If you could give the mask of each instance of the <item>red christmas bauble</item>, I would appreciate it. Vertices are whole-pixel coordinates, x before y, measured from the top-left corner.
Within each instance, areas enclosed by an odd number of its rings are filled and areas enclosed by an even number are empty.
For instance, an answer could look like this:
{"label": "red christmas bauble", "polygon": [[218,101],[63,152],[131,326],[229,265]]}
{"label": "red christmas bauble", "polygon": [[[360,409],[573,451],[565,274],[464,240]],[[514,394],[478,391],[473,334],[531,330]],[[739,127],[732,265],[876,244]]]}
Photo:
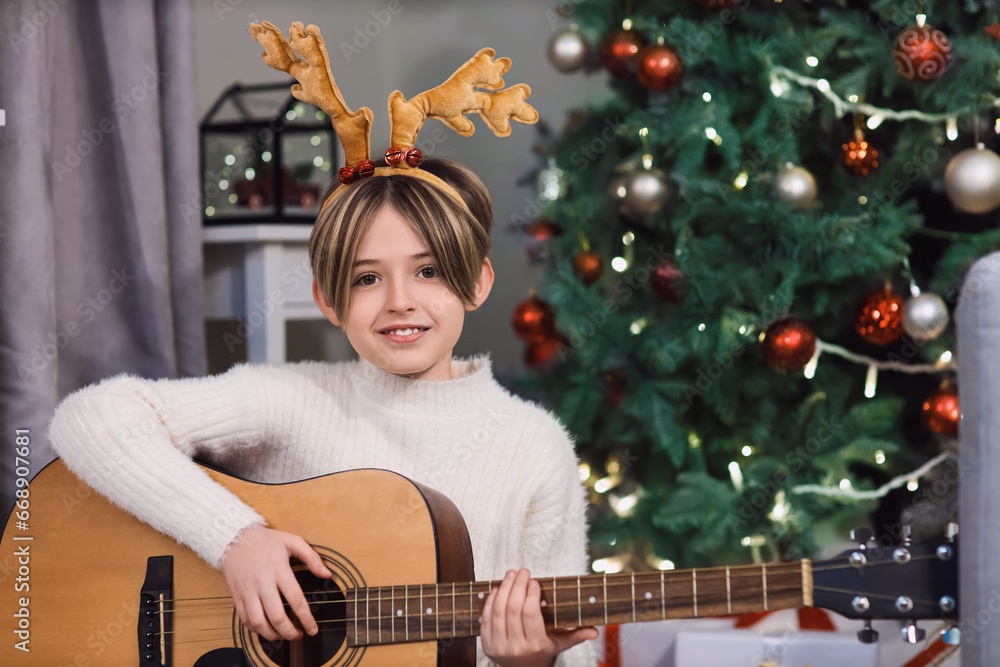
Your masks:
{"label": "red christmas bauble", "polygon": [[886,289],[869,293],[864,296],[856,308],[854,322],[855,329],[864,340],[875,345],[887,345],[899,339],[904,334],[903,321],[903,300],[901,296],[890,289]]}
{"label": "red christmas bauble", "polygon": [[626,379],[624,375],[620,370],[613,369],[605,373],[605,399],[613,405],[620,406],[624,400],[626,387]]}
{"label": "red christmas bauble", "polygon": [[575,272],[586,286],[595,282],[601,275],[603,271],[603,263],[599,254],[591,251],[582,251],[573,259],[572,264]]}
{"label": "red christmas bauble", "polygon": [[562,228],[546,219],[540,219],[530,224],[524,231],[533,241],[543,242],[560,235],[563,233]]}
{"label": "red christmas bauble", "polygon": [[781,372],[795,372],[804,368],[813,356],[816,345],[816,339],[814,334],[807,324],[795,319],[787,318],[774,323],[766,330],[764,339],[761,344],[761,352],[764,359],[774,370]]}
{"label": "red christmas bauble", "polygon": [[738,4],[741,0],[691,0],[694,4],[711,9],[718,10],[730,8]]}
{"label": "red christmas bauble", "polygon": [[566,338],[558,334],[537,342],[529,343],[524,352],[524,361],[527,366],[538,371],[544,371],[571,350],[570,344]]}
{"label": "red christmas bauble", "polygon": [[666,259],[658,265],[650,275],[649,281],[653,290],[662,301],[670,303],[675,303],[680,301],[682,297],[680,281],[684,276],[671,259]]}
{"label": "red christmas bauble", "polygon": [[865,139],[856,139],[842,145],[841,154],[841,163],[850,173],[856,176],[866,176],[878,167],[878,151],[874,148]]}
{"label": "red christmas bauble", "polygon": [[533,296],[519,304],[514,311],[512,318],[512,324],[516,334],[523,340],[530,343],[543,341],[551,336],[554,330],[555,315],[550,305],[546,302]]}
{"label": "red christmas bauble", "polygon": [[667,90],[680,80],[684,68],[680,56],[670,47],[658,44],[644,47],[637,56],[637,76],[641,84],[648,88],[656,90]]}
{"label": "red christmas bauble", "polygon": [[605,66],[611,74],[619,78],[628,76],[631,72],[639,50],[647,43],[643,35],[633,30],[617,29],[607,34],[601,44],[600,51],[601,58]]}
{"label": "red christmas bauble", "polygon": [[954,387],[949,385],[941,388],[925,400],[922,409],[924,417],[931,430],[939,434],[952,435],[957,435],[960,415],[958,394]]}
{"label": "red christmas bauble", "polygon": [[893,59],[900,74],[910,81],[925,82],[935,80],[947,70],[950,60],[952,47],[943,32],[930,26],[912,26],[906,29],[897,37],[893,51]]}

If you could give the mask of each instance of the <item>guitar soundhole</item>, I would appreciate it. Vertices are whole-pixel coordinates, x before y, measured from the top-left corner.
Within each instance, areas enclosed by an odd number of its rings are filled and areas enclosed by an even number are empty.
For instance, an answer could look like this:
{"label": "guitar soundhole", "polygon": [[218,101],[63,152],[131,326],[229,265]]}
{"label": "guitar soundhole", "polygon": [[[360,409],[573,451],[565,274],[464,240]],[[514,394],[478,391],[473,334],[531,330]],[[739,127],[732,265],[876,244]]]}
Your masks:
{"label": "guitar soundhole", "polygon": [[311,637],[306,635],[300,640],[291,642],[283,641],[271,642],[259,636],[260,648],[269,659],[281,667],[292,667],[296,665],[324,665],[338,653],[346,639],[346,621],[345,596],[343,592],[332,579],[321,579],[314,576],[308,570],[298,569],[296,576],[309,603],[311,612],[319,627],[317,635]]}

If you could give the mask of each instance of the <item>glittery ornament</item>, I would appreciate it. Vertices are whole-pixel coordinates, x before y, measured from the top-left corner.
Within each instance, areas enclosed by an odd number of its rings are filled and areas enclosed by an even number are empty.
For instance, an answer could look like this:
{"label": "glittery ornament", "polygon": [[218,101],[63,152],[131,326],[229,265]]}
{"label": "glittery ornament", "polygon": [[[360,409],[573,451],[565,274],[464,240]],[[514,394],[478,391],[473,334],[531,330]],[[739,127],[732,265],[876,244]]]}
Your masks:
{"label": "glittery ornament", "polygon": [[680,56],[670,47],[660,44],[647,46],[640,50],[637,56],[637,77],[642,85],[653,90],[667,90],[679,82],[683,71],[683,65]]}
{"label": "glittery ornament", "polygon": [[770,367],[779,372],[795,372],[803,369],[813,356],[816,345],[816,339],[814,334],[807,324],[795,319],[785,318],[774,323],[766,330],[764,339],[761,344],[761,354]]}
{"label": "glittery ornament", "polygon": [[879,153],[869,142],[862,138],[857,138],[842,145],[841,154],[841,163],[850,173],[856,176],[866,176],[879,166],[878,159]]}
{"label": "glittery ornament", "polygon": [[906,29],[897,37],[893,51],[893,59],[900,74],[909,80],[920,82],[933,81],[942,75],[948,67],[952,49],[948,39],[943,32],[930,26],[912,26]]}
{"label": "glittery ornament", "polygon": [[595,282],[601,275],[603,271],[603,263],[599,254],[591,251],[582,251],[573,259],[572,263],[574,271],[585,285],[589,285]]}
{"label": "glittery ornament", "polygon": [[957,435],[960,416],[958,393],[952,385],[944,385],[924,401],[922,411],[926,422],[930,429],[936,433],[947,435]]}
{"label": "glittery ornament", "polygon": [[548,57],[551,64],[558,70],[562,72],[572,72],[581,68],[586,61],[589,49],[587,42],[575,27],[568,27],[555,32],[548,43]]}
{"label": "glittery ornament", "polygon": [[935,339],[943,333],[949,324],[949,314],[947,306],[942,298],[935,293],[925,292],[906,301],[903,310],[903,326],[905,333],[918,342],[922,342]]}
{"label": "glittery ornament", "polygon": [[955,207],[965,212],[976,214],[985,213],[1000,206],[1000,156],[990,150],[983,148],[970,148],[959,153],[949,161],[944,173],[944,184],[947,195]]}
{"label": "glittery ornament", "polygon": [[854,323],[855,329],[864,340],[875,345],[887,345],[899,339],[904,334],[903,323],[903,311],[904,305],[902,297],[890,289],[890,288],[866,294],[858,304],[855,313]]}
{"label": "glittery ornament", "polygon": [[672,259],[664,259],[654,270],[650,275],[649,281],[653,290],[663,302],[674,303],[681,301],[681,288],[680,281],[684,277]]}
{"label": "glittery ornament", "polygon": [[533,296],[518,305],[515,310],[512,317],[512,325],[518,337],[527,342],[538,342],[550,337],[554,330],[555,315],[550,305],[537,297]]}
{"label": "glittery ornament", "polygon": [[608,33],[602,42],[600,49],[601,58],[605,66],[612,75],[619,78],[626,77],[635,70],[634,62],[640,49],[646,44],[646,38],[635,30],[617,29]]}

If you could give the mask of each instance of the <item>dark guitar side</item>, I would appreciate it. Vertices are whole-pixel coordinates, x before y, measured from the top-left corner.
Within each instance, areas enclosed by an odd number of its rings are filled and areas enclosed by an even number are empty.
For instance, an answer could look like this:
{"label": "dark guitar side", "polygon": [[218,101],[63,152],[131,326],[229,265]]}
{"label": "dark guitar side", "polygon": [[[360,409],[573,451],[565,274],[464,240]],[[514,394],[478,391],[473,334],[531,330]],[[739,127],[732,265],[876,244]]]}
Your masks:
{"label": "dark guitar side", "polygon": [[[244,641],[259,649],[256,637],[241,636],[228,589],[221,574],[188,549],[110,504],[72,474],[59,459],[42,470],[31,482],[29,530],[17,530],[14,520],[6,524],[0,549],[0,663],[6,666],[87,667],[141,665],[138,643],[139,595],[149,557],[173,554],[174,614],[171,664],[175,667],[191,667],[209,651],[240,646]],[[461,514],[447,497],[384,470],[354,470],[288,484],[256,484],[204,469],[210,475],[263,515],[272,527],[303,536],[326,557],[341,590],[365,586],[393,586],[474,581],[471,545]],[[322,665],[396,666],[401,665],[456,667],[475,664],[475,637],[352,648],[345,645]],[[27,617],[14,617],[13,612],[26,607]],[[269,667],[276,664],[265,658],[254,658]]]}

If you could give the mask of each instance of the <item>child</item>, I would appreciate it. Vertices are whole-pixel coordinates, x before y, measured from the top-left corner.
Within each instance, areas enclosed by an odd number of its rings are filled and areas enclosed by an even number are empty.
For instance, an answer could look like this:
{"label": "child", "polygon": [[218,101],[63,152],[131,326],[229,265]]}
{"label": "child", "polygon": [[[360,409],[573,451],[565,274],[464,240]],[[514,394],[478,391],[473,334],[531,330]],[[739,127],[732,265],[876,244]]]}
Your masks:
{"label": "child", "polygon": [[[289,566],[289,557],[300,559],[317,576],[330,577],[317,554],[299,537],[267,528],[265,520],[201,471],[190,459],[196,456],[245,479],[276,484],[352,468],[385,467],[441,492],[458,506],[470,531],[477,579],[504,579],[488,599],[484,612],[479,663],[489,658],[501,665],[549,665],[561,651],[597,636],[593,628],[548,634],[542,626],[538,584],[529,577],[580,574],[586,570],[584,504],[571,440],[550,413],[506,393],[493,378],[487,356],[455,361],[451,353],[461,332],[465,313],[482,305],[495,279],[489,258],[491,213],[488,192],[476,176],[455,164],[427,160],[422,168],[448,183],[462,198],[461,202],[425,179],[385,174],[356,182],[324,208],[310,241],[316,303],[333,324],[342,327],[361,359],[349,362],[238,366],[218,377],[153,381],[122,375],[73,393],[58,407],[51,425],[51,442],[72,470],[113,502],[187,546],[223,572],[242,622],[268,639],[301,637],[284,611],[282,594],[307,633],[318,630]],[[559,664],[594,664],[588,645],[577,646],[561,656]]]}

